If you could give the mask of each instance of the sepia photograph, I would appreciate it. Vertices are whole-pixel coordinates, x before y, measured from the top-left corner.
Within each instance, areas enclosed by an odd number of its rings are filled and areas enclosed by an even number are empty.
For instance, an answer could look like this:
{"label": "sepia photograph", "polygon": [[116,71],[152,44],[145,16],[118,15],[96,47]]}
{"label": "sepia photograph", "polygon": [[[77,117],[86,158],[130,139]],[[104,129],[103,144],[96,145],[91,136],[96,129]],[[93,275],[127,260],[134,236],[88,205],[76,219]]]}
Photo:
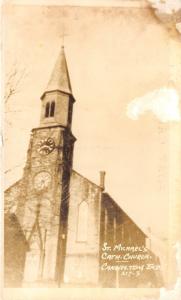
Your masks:
{"label": "sepia photograph", "polygon": [[79,299],[179,300],[181,295],[181,110],[181,0],[99,0],[95,1],[67,0],[7,0],[2,3],[2,79],[4,111],[3,115],[4,191],[2,215],[3,222],[3,279],[3,300]]}

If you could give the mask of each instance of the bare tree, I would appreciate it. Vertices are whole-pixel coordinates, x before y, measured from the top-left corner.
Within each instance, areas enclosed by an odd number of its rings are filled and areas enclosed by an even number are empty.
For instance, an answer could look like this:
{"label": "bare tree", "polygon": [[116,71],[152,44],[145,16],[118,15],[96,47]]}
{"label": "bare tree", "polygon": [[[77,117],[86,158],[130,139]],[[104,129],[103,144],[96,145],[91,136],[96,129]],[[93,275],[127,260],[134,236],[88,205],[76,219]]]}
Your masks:
{"label": "bare tree", "polygon": [[[11,117],[9,117],[9,114],[12,113],[17,113],[21,112],[21,110],[13,109],[13,111],[10,107],[10,103],[11,105],[14,96],[18,93],[19,93],[22,87],[24,80],[28,73],[27,72],[25,67],[20,67],[20,64],[16,63],[14,63],[9,71],[5,74],[4,83],[4,99],[5,107],[4,111],[5,115],[5,123],[8,125],[12,127],[12,124]],[[4,139],[7,140],[7,138]]]}
{"label": "bare tree", "polygon": [[[5,107],[4,111],[5,115],[5,122],[8,126],[12,127],[12,123],[11,118],[9,115],[11,113],[16,113],[21,112],[23,111],[19,110],[13,108],[13,111],[11,108],[11,104],[13,100],[13,97],[18,93],[19,93],[23,85],[25,79],[28,73],[25,67],[22,68],[17,62],[13,64],[12,65],[9,71],[5,74],[4,83],[4,99]],[[18,167],[23,164],[19,164],[10,169],[6,170],[5,169],[5,174],[9,173],[10,172],[14,169]],[[3,143],[3,134],[2,136],[2,145]],[[5,141],[7,141],[8,140],[6,136]]]}
{"label": "bare tree", "polygon": [[13,96],[19,92],[24,79],[27,75],[26,69],[25,68],[21,69],[18,69],[18,65],[19,64],[15,63],[12,68],[5,77],[5,87],[4,96],[5,104],[8,104],[12,97]]}

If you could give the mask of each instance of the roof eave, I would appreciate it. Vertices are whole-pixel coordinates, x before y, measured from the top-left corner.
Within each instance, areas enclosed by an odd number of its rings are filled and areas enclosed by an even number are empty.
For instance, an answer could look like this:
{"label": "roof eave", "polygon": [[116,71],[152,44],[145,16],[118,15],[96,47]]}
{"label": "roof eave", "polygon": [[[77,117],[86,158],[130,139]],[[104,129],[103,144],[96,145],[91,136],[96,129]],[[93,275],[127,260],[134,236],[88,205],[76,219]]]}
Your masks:
{"label": "roof eave", "polygon": [[66,95],[68,95],[72,97],[73,102],[75,102],[75,97],[74,99],[73,95],[71,91],[67,91],[60,89],[56,89],[52,90],[46,90],[42,95],[40,98],[42,101],[43,99],[47,93],[58,92],[62,93]]}

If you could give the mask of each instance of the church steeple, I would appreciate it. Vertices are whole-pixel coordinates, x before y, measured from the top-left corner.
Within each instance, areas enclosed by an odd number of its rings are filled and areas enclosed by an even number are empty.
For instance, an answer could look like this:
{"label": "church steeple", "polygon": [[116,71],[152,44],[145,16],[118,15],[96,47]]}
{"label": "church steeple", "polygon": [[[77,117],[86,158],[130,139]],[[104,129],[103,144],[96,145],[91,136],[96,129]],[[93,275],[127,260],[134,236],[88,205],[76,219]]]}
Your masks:
{"label": "church steeple", "polygon": [[72,114],[73,102],[75,101],[73,97],[68,69],[65,54],[64,47],[62,47],[60,53],[56,62],[54,68],[47,86],[41,98],[42,102],[42,108],[40,124],[41,126],[60,125],[64,127],[71,127]]}
{"label": "church steeple", "polygon": [[61,91],[70,94],[72,94],[72,92],[69,74],[64,50],[64,48],[62,45],[61,51],[59,55],[55,65],[49,81],[46,90],[46,92],[53,91],[58,90],[56,91]]}

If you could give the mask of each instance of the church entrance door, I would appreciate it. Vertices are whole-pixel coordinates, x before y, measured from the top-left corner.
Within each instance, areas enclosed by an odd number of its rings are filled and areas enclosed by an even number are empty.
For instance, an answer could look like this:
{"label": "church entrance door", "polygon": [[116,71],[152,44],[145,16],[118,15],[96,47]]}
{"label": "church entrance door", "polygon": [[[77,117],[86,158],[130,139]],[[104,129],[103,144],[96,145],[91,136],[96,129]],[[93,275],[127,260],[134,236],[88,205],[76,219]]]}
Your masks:
{"label": "church entrance door", "polygon": [[40,257],[41,253],[38,241],[37,239],[32,239],[31,242],[30,247],[30,251],[27,253],[26,258],[24,274],[24,283],[36,282],[39,278],[39,271]]}

